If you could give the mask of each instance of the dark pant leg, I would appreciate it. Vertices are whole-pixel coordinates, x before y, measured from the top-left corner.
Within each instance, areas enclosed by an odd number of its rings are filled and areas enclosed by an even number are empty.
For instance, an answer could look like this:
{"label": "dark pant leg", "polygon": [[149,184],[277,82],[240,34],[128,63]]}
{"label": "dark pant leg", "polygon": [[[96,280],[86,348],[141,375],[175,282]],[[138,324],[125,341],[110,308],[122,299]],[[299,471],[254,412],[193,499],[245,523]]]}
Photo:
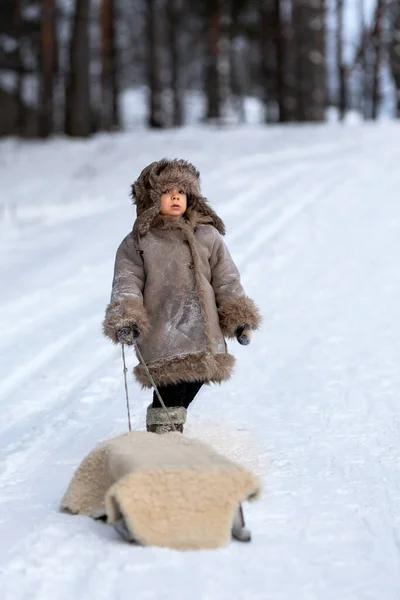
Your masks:
{"label": "dark pant leg", "polygon": [[191,403],[194,399],[200,390],[203,385],[203,382],[197,381],[193,382],[188,382],[185,384],[186,386],[183,397],[183,402],[182,406],[186,408],[188,408]]}
{"label": "dark pant leg", "polygon": [[[203,382],[198,381],[194,382],[184,382],[158,387],[159,392],[164,403],[168,407],[182,406],[187,408],[193,400],[203,385]],[[161,404],[154,390],[153,397],[153,402],[152,404],[153,408],[160,408]]]}

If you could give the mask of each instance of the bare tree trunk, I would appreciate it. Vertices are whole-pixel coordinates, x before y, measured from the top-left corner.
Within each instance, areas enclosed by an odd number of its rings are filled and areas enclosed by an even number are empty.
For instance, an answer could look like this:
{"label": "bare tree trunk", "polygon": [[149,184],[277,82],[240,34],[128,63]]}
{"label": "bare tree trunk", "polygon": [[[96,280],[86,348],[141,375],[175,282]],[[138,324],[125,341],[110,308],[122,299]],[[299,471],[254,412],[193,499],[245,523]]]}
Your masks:
{"label": "bare tree trunk", "polygon": [[207,50],[205,75],[206,81],[206,90],[207,104],[206,119],[211,120],[220,118],[221,114],[221,105],[220,90],[218,78],[218,44],[220,32],[219,29],[219,11],[218,0],[212,1],[211,13],[209,16],[207,32]]}
{"label": "bare tree trunk", "polygon": [[228,117],[229,108],[231,100],[231,0],[208,0],[207,7],[207,43],[205,77],[205,86],[207,101],[206,119],[211,120],[225,121]]}
{"label": "bare tree trunk", "polygon": [[260,0],[259,7],[260,16],[261,66],[262,74],[265,87],[264,101],[265,105],[265,122],[287,122],[290,118],[290,102],[287,97],[287,70],[288,66],[286,52],[288,48],[288,28],[284,26],[282,16],[282,0]]}
{"label": "bare tree trunk", "polygon": [[346,70],[344,62],[343,47],[344,14],[344,0],[337,0],[336,8],[337,18],[337,42],[336,46],[339,89],[339,94],[338,103],[340,120],[344,120],[347,108]]}
{"label": "bare tree trunk", "polygon": [[293,0],[293,24],[296,34],[296,45],[297,67],[296,71],[297,81],[297,117],[299,121],[323,121],[325,118],[326,96],[325,65],[325,0]]}
{"label": "bare tree trunk", "polygon": [[240,13],[232,3],[231,10],[231,14],[232,24],[230,62],[231,84],[230,84],[234,106],[237,115],[240,123],[246,123],[245,98],[245,86],[244,75],[245,69],[243,63],[243,52],[241,48],[237,47],[236,40],[239,28],[240,17]]}
{"label": "bare tree trunk", "polygon": [[285,100],[286,93],[285,92],[285,76],[286,54],[286,48],[282,22],[282,11],[281,0],[275,0],[275,23],[274,27],[276,32],[275,37],[276,52],[277,80],[277,97],[279,109],[279,121],[282,123],[287,121],[288,117]]}
{"label": "bare tree trunk", "polygon": [[116,28],[115,0],[102,0],[100,9],[101,35],[102,44],[101,49],[102,68],[101,79],[102,100],[101,123],[102,129],[107,130],[117,130],[120,126],[119,106],[118,69],[117,55]]}
{"label": "bare tree trunk", "polygon": [[375,52],[375,57],[373,69],[372,92],[372,119],[376,121],[378,114],[381,98],[380,79],[382,63],[383,47],[383,37],[382,33],[383,29],[382,25],[384,8],[384,0],[378,0],[376,10],[375,25],[373,35],[373,40]]}
{"label": "bare tree trunk", "polygon": [[230,59],[231,55],[231,0],[219,0],[220,26],[220,34],[218,42],[218,60],[217,65],[219,86],[220,88],[221,114],[222,120],[225,121],[229,118],[229,109],[231,101],[231,74],[230,67],[231,63]]}
{"label": "bare tree trunk", "polygon": [[307,96],[309,96],[308,89],[310,81],[307,86],[306,71],[307,54],[310,52],[307,47],[305,38],[307,29],[305,21],[307,16],[304,9],[304,4],[303,0],[292,0],[292,19],[293,29],[295,33],[294,40],[294,44],[296,91],[296,121],[306,121],[305,104]]}
{"label": "bare tree trunk", "polygon": [[39,137],[48,137],[53,131],[54,104],[53,99],[53,89],[54,85],[53,76],[55,68],[56,40],[55,26],[56,20],[56,9],[54,0],[42,0],[41,27],[41,74],[40,89],[39,112]]}
{"label": "bare tree trunk", "polygon": [[15,90],[16,119],[15,126],[17,132],[21,137],[24,133],[25,125],[25,112],[23,96],[24,73],[22,56],[23,46],[22,16],[21,13],[21,0],[13,0],[13,12],[15,37],[17,44],[17,82]]}
{"label": "bare tree trunk", "polygon": [[390,68],[393,76],[396,90],[396,115],[399,120],[400,118],[400,0],[395,0],[392,7],[391,22],[391,35],[390,37],[391,41],[389,49]]}
{"label": "bare tree trunk", "polygon": [[276,3],[280,4],[275,0],[260,0],[259,6],[260,20],[261,65],[261,72],[264,94],[264,118],[266,123],[276,122],[278,119],[277,111],[278,93],[277,89],[278,71],[277,59],[276,42],[277,31],[275,29],[277,20],[276,13]]}
{"label": "bare tree trunk", "polygon": [[66,98],[66,116],[65,131],[67,135],[81,137],[85,137],[89,136],[92,130],[92,117],[90,105],[90,80],[89,65],[90,59],[89,52],[89,31],[88,27],[90,0],[76,0],[75,9],[70,47],[69,71],[67,83]]}
{"label": "bare tree trunk", "polygon": [[283,49],[283,78],[284,82],[283,95],[284,118],[285,122],[295,122],[297,119],[297,71],[296,48],[296,32],[295,25],[293,21],[293,0],[280,0],[281,26],[281,42]]}
{"label": "bare tree trunk", "polygon": [[361,34],[360,45],[360,58],[362,74],[361,86],[362,90],[361,95],[361,104],[360,109],[365,120],[366,116],[366,99],[368,90],[367,77],[367,68],[366,49],[367,37],[366,33],[365,12],[365,0],[359,0],[359,10],[360,18]]}
{"label": "bare tree trunk", "polygon": [[360,72],[359,91],[358,105],[360,113],[363,115],[364,119],[367,118],[367,108],[368,88],[369,90],[368,81],[367,46],[368,42],[368,34],[365,21],[365,0],[358,0],[357,4],[360,28],[359,43],[352,63],[348,66],[347,71],[348,78],[352,74],[355,69],[359,68]]}
{"label": "bare tree trunk", "polygon": [[313,70],[315,91],[313,95],[315,103],[315,108],[314,112],[315,120],[320,121],[325,121],[327,104],[327,83],[326,60],[326,22],[327,4],[328,0],[320,0],[315,2],[320,5],[316,7],[316,20],[312,27],[315,31],[315,51],[309,60],[316,66]]}
{"label": "bare tree trunk", "polygon": [[372,46],[372,40],[373,34],[366,25],[365,12],[365,0],[358,0],[359,18],[361,31],[359,45],[353,61],[352,65],[349,69],[349,73],[359,66],[361,70],[361,85],[359,107],[364,119],[370,119],[372,114],[372,76],[375,63],[375,57]]}
{"label": "bare tree trunk", "polygon": [[148,55],[149,59],[148,68],[149,96],[149,106],[148,123],[151,128],[164,128],[166,125],[166,118],[163,100],[164,87],[162,54],[163,55],[163,34],[161,22],[163,4],[162,0],[147,0],[148,36]]}
{"label": "bare tree trunk", "polygon": [[183,99],[180,78],[180,46],[179,42],[180,36],[180,30],[182,11],[181,0],[168,0],[167,8],[168,12],[169,38],[169,42],[171,66],[171,83],[173,102],[173,116],[172,121],[174,126],[181,126],[184,120],[183,115]]}

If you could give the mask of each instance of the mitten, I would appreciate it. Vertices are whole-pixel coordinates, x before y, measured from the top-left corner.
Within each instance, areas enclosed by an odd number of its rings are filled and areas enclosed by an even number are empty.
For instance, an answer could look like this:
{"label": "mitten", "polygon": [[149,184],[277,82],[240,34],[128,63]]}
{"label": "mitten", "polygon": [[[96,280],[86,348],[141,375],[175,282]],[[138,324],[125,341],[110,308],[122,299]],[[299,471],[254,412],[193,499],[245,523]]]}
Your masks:
{"label": "mitten", "polygon": [[136,324],[132,324],[131,326],[127,326],[120,329],[117,333],[117,337],[120,343],[126,344],[130,346],[137,340],[140,334],[140,331]]}
{"label": "mitten", "polygon": [[250,327],[246,324],[244,324],[239,326],[236,330],[236,337],[238,341],[241,345],[246,345],[250,344],[251,339],[252,335],[252,331]]}

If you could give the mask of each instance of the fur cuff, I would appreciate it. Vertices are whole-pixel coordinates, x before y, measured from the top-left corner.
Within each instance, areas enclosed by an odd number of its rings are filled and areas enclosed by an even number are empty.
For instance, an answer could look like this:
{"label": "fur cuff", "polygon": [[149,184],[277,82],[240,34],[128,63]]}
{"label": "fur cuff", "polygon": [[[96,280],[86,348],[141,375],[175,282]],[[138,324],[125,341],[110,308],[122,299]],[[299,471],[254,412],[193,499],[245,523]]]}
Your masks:
{"label": "fur cuff", "polygon": [[143,304],[138,298],[128,297],[121,300],[116,300],[109,303],[106,310],[105,318],[103,322],[103,331],[104,335],[110,338],[114,343],[118,343],[117,331],[124,327],[136,324],[140,331],[140,335],[144,335],[150,330],[149,322],[146,311],[143,306]]}
{"label": "fur cuff", "polygon": [[[201,381],[205,383],[220,383],[230,378],[235,360],[233,356],[228,353],[213,355],[207,352],[199,352],[199,353],[173,357],[159,360],[148,364],[148,367],[157,386],[173,384],[182,382]],[[135,367],[134,372],[136,378],[143,388],[152,388],[147,375],[143,366],[140,364]]]}
{"label": "fur cuff", "polygon": [[261,316],[258,309],[253,300],[246,296],[240,296],[240,297],[224,302],[218,310],[220,324],[222,332],[225,337],[232,339],[236,337],[236,329],[241,325],[246,324],[253,330],[258,329],[261,322]]}
{"label": "fur cuff", "polygon": [[[164,409],[165,408],[154,408],[150,405],[147,409],[146,424],[147,426],[156,425],[169,425],[170,421]],[[176,406],[178,407],[168,407],[168,414],[174,425],[185,425],[186,419],[187,411],[185,407]]]}

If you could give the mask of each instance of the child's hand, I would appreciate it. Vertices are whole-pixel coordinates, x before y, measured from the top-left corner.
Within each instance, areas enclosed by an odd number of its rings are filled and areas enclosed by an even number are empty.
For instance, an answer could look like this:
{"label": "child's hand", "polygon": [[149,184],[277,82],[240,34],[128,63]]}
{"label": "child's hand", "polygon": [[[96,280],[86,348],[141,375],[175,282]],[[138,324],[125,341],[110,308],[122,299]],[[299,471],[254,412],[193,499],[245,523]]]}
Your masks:
{"label": "child's hand", "polygon": [[140,331],[135,323],[130,326],[124,327],[117,331],[117,337],[120,343],[123,343],[128,345],[132,345],[134,341],[138,339]]}
{"label": "child's hand", "polygon": [[236,331],[236,337],[238,341],[241,345],[249,345],[252,337],[252,331],[250,327],[246,324],[242,324],[244,325],[239,326]]}

